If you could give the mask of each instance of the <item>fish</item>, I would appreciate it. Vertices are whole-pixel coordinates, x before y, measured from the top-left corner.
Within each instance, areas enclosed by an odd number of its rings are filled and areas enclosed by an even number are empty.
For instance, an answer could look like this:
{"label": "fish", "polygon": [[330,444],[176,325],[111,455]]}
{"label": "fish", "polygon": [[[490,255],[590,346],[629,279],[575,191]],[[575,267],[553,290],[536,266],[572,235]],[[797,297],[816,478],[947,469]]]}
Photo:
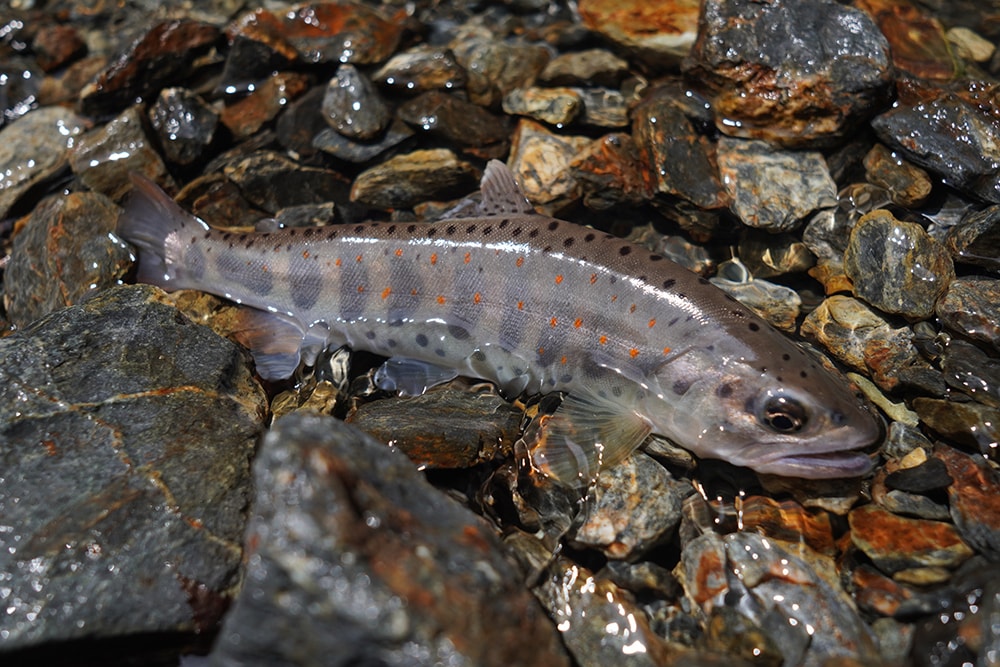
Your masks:
{"label": "fish", "polygon": [[704,278],[655,253],[608,233],[537,213],[504,163],[493,159],[484,168],[480,200],[473,214],[430,222],[371,222],[248,233],[216,231],[183,209],[150,180],[133,175],[133,192],[119,220],[116,233],[138,249],[137,280],[169,291],[194,288],[246,306],[239,340],[250,348],[260,377],[270,380],[289,378],[301,365],[313,365],[320,351],[344,345],[388,358],[374,376],[380,387],[414,395],[458,376],[489,380],[507,397],[561,392],[566,398],[547,419],[529,455],[532,468],[570,487],[591,484],[602,470],[628,457],[653,432],[704,458],[720,459],[763,473],[810,479],[860,477],[871,471],[871,457],[863,451],[881,437],[881,421],[839,373]]}

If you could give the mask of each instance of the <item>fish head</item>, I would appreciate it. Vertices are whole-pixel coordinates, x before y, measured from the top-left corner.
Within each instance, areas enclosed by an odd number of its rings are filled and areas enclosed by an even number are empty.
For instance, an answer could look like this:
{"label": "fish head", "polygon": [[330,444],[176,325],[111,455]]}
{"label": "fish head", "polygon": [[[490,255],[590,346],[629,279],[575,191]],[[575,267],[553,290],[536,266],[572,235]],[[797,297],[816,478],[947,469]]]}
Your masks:
{"label": "fish head", "polygon": [[701,457],[719,459],[763,473],[810,479],[858,477],[871,470],[871,458],[860,450],[880,440],[884,430],[875,410],[862,401],[841,374],[822,365],[814,356],[787,340],[766,357],[741,348],[721,355],[696,349],[661,367],[654,382],[659,389],[648,396],[644,411],[654,430]]}

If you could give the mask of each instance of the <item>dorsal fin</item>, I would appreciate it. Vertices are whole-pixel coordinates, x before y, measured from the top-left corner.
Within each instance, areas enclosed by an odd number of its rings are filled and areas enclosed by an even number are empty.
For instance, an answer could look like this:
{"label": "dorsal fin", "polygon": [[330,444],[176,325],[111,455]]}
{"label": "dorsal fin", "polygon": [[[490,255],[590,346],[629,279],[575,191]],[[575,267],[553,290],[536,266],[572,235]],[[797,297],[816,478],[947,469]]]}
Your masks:
{"label": "dorsal fin", "polygon": [[536,212],[519,187],[511,171],[503,162],[494,159],[489,161],[484,171],[481,183],[481,201],[479,205],[479,214],[483,216],[496,216],[518,214],[535,214]]}

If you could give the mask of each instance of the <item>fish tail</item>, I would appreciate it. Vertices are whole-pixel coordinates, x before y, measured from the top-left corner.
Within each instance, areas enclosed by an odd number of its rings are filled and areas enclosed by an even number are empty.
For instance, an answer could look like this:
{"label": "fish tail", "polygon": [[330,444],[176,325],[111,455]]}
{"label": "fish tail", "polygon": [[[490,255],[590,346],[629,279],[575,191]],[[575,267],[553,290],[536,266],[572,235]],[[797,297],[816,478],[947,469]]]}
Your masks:
{"label": "fish tail", "polygon": [[128,202],[118,221],[117,232],[120,237],[137,247],[140,252],[136,278],[138,282],[152,284],[170,291],[180,289],[196,287],[198,283],[185,263],[185,253],[191,245],[191,238],[195,233],[199,239],[209,228],[202,221],[185,211],[152,181],[141,175],[134,173],[129,175],[134,186]]}

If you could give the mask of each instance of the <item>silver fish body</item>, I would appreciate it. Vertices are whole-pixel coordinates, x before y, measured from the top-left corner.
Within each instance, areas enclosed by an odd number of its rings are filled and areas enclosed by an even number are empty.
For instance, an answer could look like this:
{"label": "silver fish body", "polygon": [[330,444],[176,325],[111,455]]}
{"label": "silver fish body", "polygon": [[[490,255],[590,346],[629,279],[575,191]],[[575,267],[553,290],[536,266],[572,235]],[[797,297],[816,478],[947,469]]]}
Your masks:
{"label": "silver fish body", "polygon": [[458,374],[494,381],[509,395],[562,391],[569,395],[547,425],[531,457],[537,469],[574,485],[592,480],[599,470],[631,454],[650,431],[662,434],[701,457],[724,459],[763,472],[810,478],[858,476],[870,470],[869,457],[856,451],[878,438],[879,424],[842,378],[821,366],[812,356],[706,280],[661,257],[614,236],[535,213],[502,163],[493,161],[484,172],[479,216],[428,223],[380,222],[246,234],[216,232],[182,210],[152,183],[136,179],[135,192],[119,223],[119,234],[140,249],[139,279],[169,289],[199,289],[251,307],[245,336],[263,378],[288,378],[302,360],[310,364],[323,347],[345,344],[392,358],[398,364],[385,375],[411,391]]}

